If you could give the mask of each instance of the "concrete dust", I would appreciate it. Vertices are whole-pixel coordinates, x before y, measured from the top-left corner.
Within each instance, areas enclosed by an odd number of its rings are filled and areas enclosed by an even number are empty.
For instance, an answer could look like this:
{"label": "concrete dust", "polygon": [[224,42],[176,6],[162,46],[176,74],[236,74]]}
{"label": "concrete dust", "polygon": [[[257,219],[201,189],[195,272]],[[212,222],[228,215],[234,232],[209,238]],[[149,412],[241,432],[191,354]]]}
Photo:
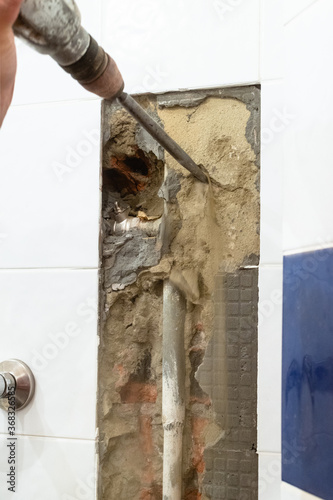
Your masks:
{"label": "concrete dust", "polygon": [[[211,255],[211,258],[230,263],[234,267],[241,265],[246,257],[252,253],[259,253],[259,197],[257,187],[259,173],[255,155],[245,136],[245,132],[250,113],[242,102],[235,99],[225,99],[209,98],[196,108],[165,108],[159,111],[167,132],[173,137],[177,138],[182,146],[197,163],[202,165],[207,169],[212,183],[211,187],[196,183],[170,155],[166,154],[167,166],[186,176],[181,191],[177,197],[183,221],[189,226],[189,236],[195,230],[192,247],[187,249],[193,256],[206,251],[207,246],[214,245],[218,247],[217,255]],[[190,240],[185,235],[187,229],[184,224],[177,240]]]}

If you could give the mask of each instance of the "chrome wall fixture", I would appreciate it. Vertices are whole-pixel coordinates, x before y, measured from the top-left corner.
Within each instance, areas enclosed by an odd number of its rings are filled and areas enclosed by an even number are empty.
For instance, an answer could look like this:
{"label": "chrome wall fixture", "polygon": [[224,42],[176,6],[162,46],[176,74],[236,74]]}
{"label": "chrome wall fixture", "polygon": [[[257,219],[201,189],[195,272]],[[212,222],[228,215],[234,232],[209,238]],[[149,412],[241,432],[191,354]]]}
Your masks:
{"label": "chrome wall fixture", "polygon": [[149,221],[142,221],[139,217],[135,217],[129,216],[130,208],[129,206],[125,207],[120,207],[119,203],[116,201],[113,208],[112,212],[110,214],[110,227],[112,235],[120,236],[125,233],[131,230],[136,228],[141,230],[151,236],[157,234],[162,220],[158,219]]}
{"label": "chrome wall fixture", "polygon": [[22,409],[29,404],[33,397],[35,389],[35,380],[33,374],[28,366],[22,361],[14,359],[10,359],[0,363],[0,408],[7,411],[9,406],[8,397],[15,393],[15,409],[18,410]]}

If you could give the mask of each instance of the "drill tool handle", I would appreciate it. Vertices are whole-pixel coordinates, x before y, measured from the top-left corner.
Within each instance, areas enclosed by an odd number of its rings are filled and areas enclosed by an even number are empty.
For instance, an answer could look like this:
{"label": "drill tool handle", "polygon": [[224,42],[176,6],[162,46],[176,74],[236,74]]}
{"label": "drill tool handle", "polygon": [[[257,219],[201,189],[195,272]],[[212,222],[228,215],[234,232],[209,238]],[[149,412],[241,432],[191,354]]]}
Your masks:
{"label": "drill tool handle", "polygon": [[24,0],[21,6],[20,14],[13,27],[15,35],[23,39],[39,52],[50,55],[65,71],[69,73],[86,89],[106,99],[113,99],[122,93],[124,82],[115,62],[97,43],[82,26],[80,12],[74,0]]}
{"label": "drill tool handle", "polygon": [[21,6],[20,13],[13,27],[14,32],[18,37],[22,38],[38,51],[42,53],[48,54],[52,57],[61,65],[67,65],[72,64],[79,60],[85,53],[89,45],[89,35],[81,25],[81,18],[79,10],[77,6],[73,0],[24,0]]}

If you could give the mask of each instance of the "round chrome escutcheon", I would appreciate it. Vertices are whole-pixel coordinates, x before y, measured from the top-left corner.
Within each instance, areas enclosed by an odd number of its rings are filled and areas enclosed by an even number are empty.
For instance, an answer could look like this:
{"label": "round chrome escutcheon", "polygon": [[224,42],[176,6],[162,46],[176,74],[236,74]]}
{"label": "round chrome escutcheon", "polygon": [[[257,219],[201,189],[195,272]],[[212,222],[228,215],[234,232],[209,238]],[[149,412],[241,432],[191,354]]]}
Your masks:
{"label": "round chrome escutcheon", "polygon": [[[5,374],[7,373],[13,376],[15,380],[15,409],[18,410],[22,409],[27,406],[33,397],[35,390],[35,380],[33,374],[28,366],[22,361],[14,359],[10,359],[0,363],[0,374]],[[9,406],[8,401],[8,397],[0,398],[0,408],[7,411]]]}

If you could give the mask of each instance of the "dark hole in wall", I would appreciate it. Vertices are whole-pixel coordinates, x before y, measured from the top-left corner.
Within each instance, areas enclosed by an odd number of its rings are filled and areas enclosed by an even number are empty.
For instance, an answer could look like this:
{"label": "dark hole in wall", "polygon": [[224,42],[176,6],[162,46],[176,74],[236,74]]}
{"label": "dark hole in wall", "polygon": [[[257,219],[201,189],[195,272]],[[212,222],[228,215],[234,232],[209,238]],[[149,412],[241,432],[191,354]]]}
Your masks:
{"label": "dark hole in wall", "polygon": [[110,156],[109,168],[105,170],[104,175],[106,178],[106,185],[110,186],[117,192],[125,194],[135,194],[145,189],[152,173],[152,166],[150,160],[142,151],[138,150],[137,156],[129,157],[124,155],[114,156]]}
{"label": "dark hole in wall", "polygon": [[147,165],[143,159],[136,157],[129,157],[124,160],[124,162],[130,169],[133,173],[141,174],[142,175],[147,176],[149,172],[148,166]]}
{"label": "dark hole in wall", "polygon": [[163,212],[163,199],[158,196],[158,192],[163,182],[164,172],[164,163],[156,158],[153,152],[146,153],[138,147],[134,155],[124,155],[126,154],[109,155],[107,161],[107,168],[103,168],[103,213],[106,214],[105,209],[116,200],[122,199],[125,204],[131,206],[131,215],[135,215],[140,210],[151,216],[161,216]]}

